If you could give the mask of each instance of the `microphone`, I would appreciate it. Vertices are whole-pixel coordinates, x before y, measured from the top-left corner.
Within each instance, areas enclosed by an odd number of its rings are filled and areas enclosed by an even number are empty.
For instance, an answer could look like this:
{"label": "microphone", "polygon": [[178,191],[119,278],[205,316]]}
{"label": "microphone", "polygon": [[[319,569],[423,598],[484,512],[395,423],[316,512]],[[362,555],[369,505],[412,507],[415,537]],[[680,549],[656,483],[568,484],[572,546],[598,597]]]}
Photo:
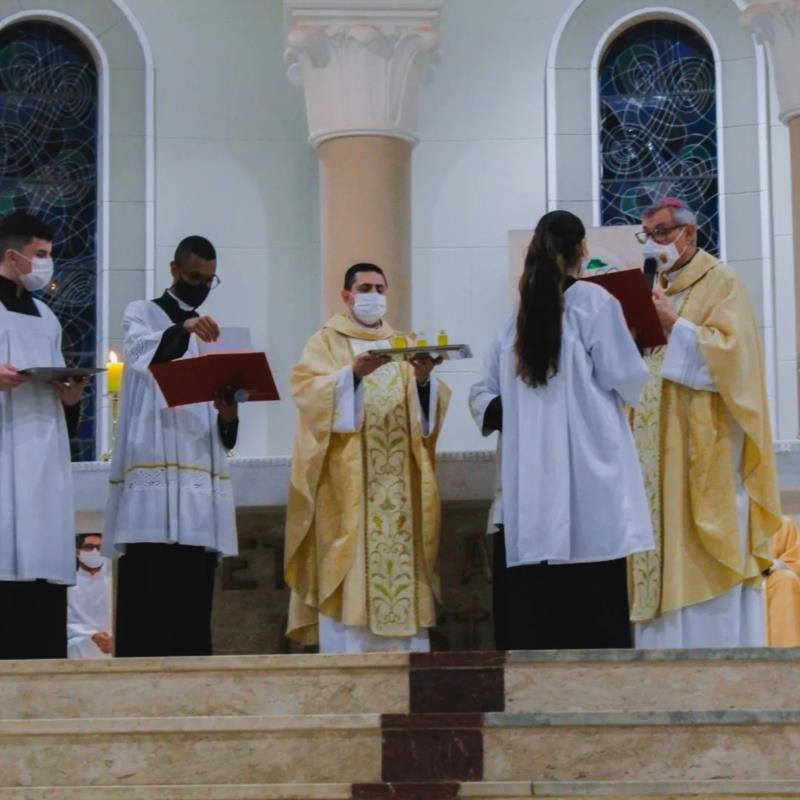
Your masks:
{"label": "microphone", "polygon": [[248,401],[249,397],[249,392],[244,389],[228,389],[221,394],[226,403],[230,405],[243,403]]}
{"label": "microphone", "polygon": [[657,260],[653,257],[649,257],[644,260],[644,265],[643,270],[647,281],[648,287],[652,292],[654,285],[657,272]]}

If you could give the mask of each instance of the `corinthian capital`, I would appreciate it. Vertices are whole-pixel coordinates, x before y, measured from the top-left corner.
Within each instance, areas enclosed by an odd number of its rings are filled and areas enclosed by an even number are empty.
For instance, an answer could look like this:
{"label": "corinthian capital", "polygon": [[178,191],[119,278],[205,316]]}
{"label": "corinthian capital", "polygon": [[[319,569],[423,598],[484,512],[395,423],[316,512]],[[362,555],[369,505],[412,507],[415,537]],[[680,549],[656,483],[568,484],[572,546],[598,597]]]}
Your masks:
{"label": "corinthian capital", "polygon": [[780,119],[785,123],[800,115],[800,0],[778,0],[774,2],[752,3],[742,14],[742,25],[752,33],[758,42],[766,45],[775,77],[777,93],[780,107]]}
{"label": "corinthian capital", "polygon": [[400,138],[415,144],[417,140],[417,117],[422,86],[432,77],[434,65],[438,62],[440,0],[284,0],[287,28],[285,58],[289,80],[305,89],[310,140],[315,146],[328,139],[354,135],[382,135]]}

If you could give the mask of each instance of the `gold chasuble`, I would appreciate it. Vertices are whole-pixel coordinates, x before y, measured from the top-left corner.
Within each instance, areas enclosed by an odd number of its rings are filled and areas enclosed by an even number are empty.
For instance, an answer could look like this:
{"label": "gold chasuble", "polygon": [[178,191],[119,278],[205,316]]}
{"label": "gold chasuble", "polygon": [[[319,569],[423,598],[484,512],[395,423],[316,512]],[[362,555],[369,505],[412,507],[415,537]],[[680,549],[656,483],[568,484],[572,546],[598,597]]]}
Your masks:
{"label": "gold chasuble", "polygon": [[288,636],[305,645],[318,641],[318,613],[351,626],[367,627],[376,636],[410,637],[435,624],[435,601],[439,599],[440,583],[435,564],[439,547],[440,501],[434,472],[436,439],[449,401],[450,390],[438,381],[438,402],[431,404],[430,435],[424,436],[414,371],[407,362],[390,362],[363,379],[363,421],[354,433],[335,433],[337,373],[352,364],[355,354],[351,340],[387,340],[394,334],[386,323],[375,329],[360,326],[343,315],[335,315],[310,339],[291,377],[290,388],[299,412],[290,480],[286,533],[285,578],[291,589]]}
{"label": "gold chasuble", "polygon": [[[730,268],[700,249],[665,291],[669,297],[686,293],[679,314],[696,325],[700,350],[717,392],[696,390],[661,377],[661,368],[666,348],[658,348],[647,358],[652,374],[633,424],[656,535],[656,550],[629,558],[629,589],[632,621],[645,622],[660,615],[718,597],[741,583],[756,584],[770,564],[769,539],[781,525],[779,498],[764,379],[759,333],[747,292]],[[741,553],[730,430],[733,419],[745,433],[740,474],[749,502],[748,545],[744,560]]]}
{"label": "gold chasuble", "polygon": [[771,554],[777,563],[766,581],[768,644],[773,647],[800,647],[800,536],[793,520],[784,516],[782,526],[771,542]]}

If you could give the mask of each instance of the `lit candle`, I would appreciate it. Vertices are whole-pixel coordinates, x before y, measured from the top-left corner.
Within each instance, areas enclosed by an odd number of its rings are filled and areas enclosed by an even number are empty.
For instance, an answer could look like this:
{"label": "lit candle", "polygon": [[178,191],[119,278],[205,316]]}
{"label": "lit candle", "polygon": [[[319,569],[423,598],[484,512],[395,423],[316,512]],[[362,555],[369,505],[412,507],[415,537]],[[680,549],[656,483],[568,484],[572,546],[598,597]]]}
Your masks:
{"label": "lit candle", "polygon": [[115,352],[112,349],[109,354],[109,361],[106,365],[107,375],[107,393],[112,394],[119,393],[121,387],[122,377],[124,369],[124,363],[119,360]]}

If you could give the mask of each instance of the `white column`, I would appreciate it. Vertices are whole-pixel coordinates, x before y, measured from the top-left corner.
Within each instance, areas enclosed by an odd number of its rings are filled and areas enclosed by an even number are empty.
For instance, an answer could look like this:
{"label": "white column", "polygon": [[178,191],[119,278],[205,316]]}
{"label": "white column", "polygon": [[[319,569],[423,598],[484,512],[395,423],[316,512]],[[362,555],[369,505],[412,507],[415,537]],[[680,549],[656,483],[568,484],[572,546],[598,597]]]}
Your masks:
{"label": "white column", "polygon": [[284,0],[287,25],[285,60],[290,81],[304,87],[311,144],[317,148],[320,164],[320,186],[323,286],[323,312],[326,316],[340,308],[339,294],[344,273],[350,264],[362,261],[376,262],[388,273],[390,320],[400,331],[409,329],[411,297],[411,150],[418,140],[417,125],[419,102],[424,83],[431,78],[438,59],[440,0]]}
{"label": "white column", "polygon": [[[797,352],[800,353],[800,0],[777,0],[773,2],[752,3],[742,14],[742,23],[754,36],[756,41],[766,46],[777,92],[780,120],[788,126],[790,139],[795,292],[795,333]],[[800,385],[800,370],[797,378]]]}

